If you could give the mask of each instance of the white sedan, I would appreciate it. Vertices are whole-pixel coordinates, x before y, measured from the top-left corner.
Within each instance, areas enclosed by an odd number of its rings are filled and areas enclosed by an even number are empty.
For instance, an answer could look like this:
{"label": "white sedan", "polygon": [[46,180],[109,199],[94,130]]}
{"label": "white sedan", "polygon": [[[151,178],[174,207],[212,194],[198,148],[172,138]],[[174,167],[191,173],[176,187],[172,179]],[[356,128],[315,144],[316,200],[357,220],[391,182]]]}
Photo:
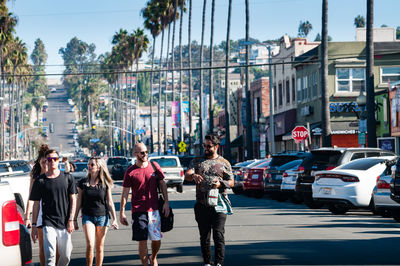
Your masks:
{"label": "white sedan", "polygon": [[316,173],[315,181],[312,186],[313,199],[316,201],[326,203],[330,211],[334,214],[344,214],[351,208],[365,208],[370,206],[372,192],[380,175],[385,171],[388,162],[394,160],[396,156],[387,156],[385,157],[373,157],[354,160],[347,163],[332,170],[326,171],[320,171]]}

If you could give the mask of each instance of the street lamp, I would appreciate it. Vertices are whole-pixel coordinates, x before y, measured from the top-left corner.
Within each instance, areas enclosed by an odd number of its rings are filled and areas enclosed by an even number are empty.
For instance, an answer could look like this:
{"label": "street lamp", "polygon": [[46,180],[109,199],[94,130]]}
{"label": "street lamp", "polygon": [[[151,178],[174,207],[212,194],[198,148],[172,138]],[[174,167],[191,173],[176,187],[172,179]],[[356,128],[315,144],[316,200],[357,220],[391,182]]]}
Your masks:
{"label": "street lamp", "polygon": [[[367,124],[365,108],[367,101],[367,99],[365,95],[364,94],[364,89],[362,88],[359,95],[356,100],[356,104],[357,103],[360,110],[359,130],[360,134],[359,135],[359,145],[360,143],[363,147],[365,144],[365,134],[367,130]],[[360,138],[361,136],[362,140]]]}

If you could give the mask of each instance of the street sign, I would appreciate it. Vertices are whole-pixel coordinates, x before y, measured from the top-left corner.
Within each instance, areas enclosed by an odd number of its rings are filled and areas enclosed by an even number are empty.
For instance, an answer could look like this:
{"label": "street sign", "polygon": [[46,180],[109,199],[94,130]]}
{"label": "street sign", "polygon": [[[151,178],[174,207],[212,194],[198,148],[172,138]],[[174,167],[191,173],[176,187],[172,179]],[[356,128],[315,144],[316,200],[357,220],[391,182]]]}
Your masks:
{"label": "street sign", "polygon": [[98,138],[94,138],[96,139],[90,139],[90,143],[91,142],[95,143],[100,141],[100,139]]}
{"label": "street sign", "polygon": [[307,129],[303,126],[296,126],[292,131],[292,138],[296,141],[298,142],[303,141],[308,138],[309,133]]}
{"label": "street sign", "polygon": [[178,144],[179,150],[179,152],[186,152],[186,149],[187,145],[182,141]]}

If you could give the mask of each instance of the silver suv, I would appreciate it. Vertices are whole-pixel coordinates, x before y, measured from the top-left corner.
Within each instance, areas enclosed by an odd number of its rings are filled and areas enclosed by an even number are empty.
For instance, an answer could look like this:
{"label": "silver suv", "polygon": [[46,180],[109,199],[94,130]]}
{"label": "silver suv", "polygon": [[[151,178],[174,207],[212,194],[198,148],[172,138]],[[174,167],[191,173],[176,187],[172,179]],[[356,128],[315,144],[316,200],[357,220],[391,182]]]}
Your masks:
{"label": "silver suv", "polygon": [[182,193],[183,191],[183,184],[184,178],[183,169],[177,156],[151,156],[153,157],[149,157],[149,162],[153,161],[157,162],[160,166],[165,176],[165,180],[167,187],[176,187],[177,192]]}

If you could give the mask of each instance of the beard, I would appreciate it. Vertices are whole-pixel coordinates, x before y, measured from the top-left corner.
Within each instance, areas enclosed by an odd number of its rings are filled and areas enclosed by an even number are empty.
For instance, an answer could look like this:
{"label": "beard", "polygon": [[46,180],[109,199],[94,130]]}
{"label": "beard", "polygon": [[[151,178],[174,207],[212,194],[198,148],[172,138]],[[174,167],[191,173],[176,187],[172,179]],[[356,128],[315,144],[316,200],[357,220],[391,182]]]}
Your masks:
{"label": "beard", "polygon": [[215,154],[213,152],[209,150],[205,150],[204,153],[204,154],[206,158],[210,158]]}
{"label": "beard", "polygon": [[141,156],[137,157],[137,160],[141,162],[142,162],[142,163],[147,161],[147,156],[139,157]]}

